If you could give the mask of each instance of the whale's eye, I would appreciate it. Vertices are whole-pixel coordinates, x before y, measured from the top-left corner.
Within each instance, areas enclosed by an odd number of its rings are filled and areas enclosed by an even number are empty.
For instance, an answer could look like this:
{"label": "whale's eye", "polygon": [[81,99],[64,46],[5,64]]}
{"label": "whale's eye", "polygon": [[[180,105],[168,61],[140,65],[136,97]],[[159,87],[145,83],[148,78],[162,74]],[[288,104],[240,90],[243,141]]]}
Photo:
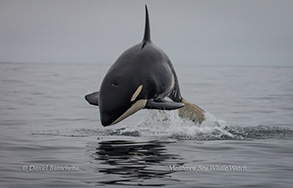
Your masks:
{"label": "whale's eye", "polygon": [[118,87],[118,82],[113,82],[111,85],[111,86]]}

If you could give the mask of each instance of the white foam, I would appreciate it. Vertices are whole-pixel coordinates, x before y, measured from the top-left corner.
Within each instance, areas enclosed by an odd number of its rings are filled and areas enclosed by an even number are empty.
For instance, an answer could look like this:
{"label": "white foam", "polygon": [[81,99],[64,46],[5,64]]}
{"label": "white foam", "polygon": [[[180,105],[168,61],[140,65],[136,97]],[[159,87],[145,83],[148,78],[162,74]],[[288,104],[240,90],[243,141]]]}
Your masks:
{"label": "white foam", "polygon": [[180,118],[177,111],[166,111],[148,110],[143,120],[139,122],[137,126],[126,127],[122,130],[125,132],[139,131],[141,136],[160,136],[172,138],[183,139],[205,139],[203,140],[219,139],[222,137],[232,137],[234,135],[224,129],[228,126],[225,121],[217,118],[212,114],[208,113],[205,114],[206,120],[201,124],[197,124],[189,120]]}

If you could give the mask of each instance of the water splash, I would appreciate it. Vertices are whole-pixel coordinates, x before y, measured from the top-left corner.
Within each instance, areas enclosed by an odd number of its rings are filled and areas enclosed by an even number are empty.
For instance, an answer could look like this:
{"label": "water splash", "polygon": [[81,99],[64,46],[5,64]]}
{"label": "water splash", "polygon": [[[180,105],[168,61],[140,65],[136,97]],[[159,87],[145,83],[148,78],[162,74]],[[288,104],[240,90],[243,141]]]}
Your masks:
{"label": "water splash", "polygon": [[[233,138],[233,135],[223,128],[228,126],[226,122],[220,119],[218,119],[210,113],[206,113],[206,120],[201,124],[197,124],[189,120],[180,118],[178,115],[177,111],[149,111],[149,114],[137,125],[136,129],[139,129],[141,136],[163,136],[171,138],[187,140],[210,140],[212,139],[217,140],[222,138],[220,137],[224,136]],[[131,131],[134,127],[128,128],[127,127],[125,131]]]}
{"label": "water splash", "polygon": [[[201,124],[196,124],[189,120],[185,119],[181,119],[176,111],[149,111],[149,114],[139,123],[137,127],[141,136],[165,136],[169,138],[173,138],[179,140],[231,140],[254,139],[281,138],[293,138],[293,130],[285,128],[274,126],[274,127],[262,125],[256,126],[240,127],[242,126],[231,126],[223,120],[218,118],[212,114],[207,112],[205,113],[206,120]],[[124,131],[131,132],[132,126],[131,128],[127,127]]]}
{"label": "water splash", "polygon": [[83,129],[67,130],[61,130],[42,132],[40,131],[31,133],[35,135],[68,136],[72,137],[103,136],[121,136],[144,137],[166,138],[180,140],[231,140],[254,139],[264,139],[273,138],[288,139],[293,138],[293,130],[286,128],[266,126],[264,125],[243,127],[241,126],[230,126],[225,121],[220,119],[209,113],[205,113],[206,119],[202,124],[197,124],[189,120],[180,118],[178,115],[177,111],[164,111],[148,110],[145,117],[136,125],[127,125],[121,128],[114,127],[104,128]]}

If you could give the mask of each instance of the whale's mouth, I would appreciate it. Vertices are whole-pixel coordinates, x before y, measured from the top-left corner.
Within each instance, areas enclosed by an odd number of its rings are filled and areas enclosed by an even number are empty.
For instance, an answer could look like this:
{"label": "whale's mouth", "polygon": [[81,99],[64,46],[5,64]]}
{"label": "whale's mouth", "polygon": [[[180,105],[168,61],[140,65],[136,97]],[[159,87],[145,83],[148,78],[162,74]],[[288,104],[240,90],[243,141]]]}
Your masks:
{"label": "whale's mouth", "polygon": [[116,116],[118,115],[108,115],[101,113],[100,114],[101,118],[101,122],[103,126],[108,126],[116,124],[133,114],[138,111],[144,108],[146,105],[147,100],[146,99],[142,99],[140,100],[139,100],[134,103],[121,115],[117,117]]}

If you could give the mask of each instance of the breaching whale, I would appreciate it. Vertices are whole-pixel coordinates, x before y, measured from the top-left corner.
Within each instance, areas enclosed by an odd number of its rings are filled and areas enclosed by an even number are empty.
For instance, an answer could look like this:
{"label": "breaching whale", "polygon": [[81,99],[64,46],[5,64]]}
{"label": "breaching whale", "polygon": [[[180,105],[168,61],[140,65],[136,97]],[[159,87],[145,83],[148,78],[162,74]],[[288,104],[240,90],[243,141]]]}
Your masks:
{"label": "breaching whale", "polygon": [[[148,109],[171,110],[179,109],[179,115],[183,118],[187,118],[197,123],[201,123],[205,119],[204,112],[202,109],[182,98],[176,73],[168,56],[158,47],[151,41],[150,26],[147,6],[145,6],[145,28],[143,40],[138,44],[128,49],[122,53],[108,71],[103,80],[99,91],[86,95],[85,98],[90,104],[99,106],[100,114],[100,119],[103,126],[107,126],[115,124],[121,121],[127,117],[142,109]],[[164,100],[167,96],[172,100]]]}

